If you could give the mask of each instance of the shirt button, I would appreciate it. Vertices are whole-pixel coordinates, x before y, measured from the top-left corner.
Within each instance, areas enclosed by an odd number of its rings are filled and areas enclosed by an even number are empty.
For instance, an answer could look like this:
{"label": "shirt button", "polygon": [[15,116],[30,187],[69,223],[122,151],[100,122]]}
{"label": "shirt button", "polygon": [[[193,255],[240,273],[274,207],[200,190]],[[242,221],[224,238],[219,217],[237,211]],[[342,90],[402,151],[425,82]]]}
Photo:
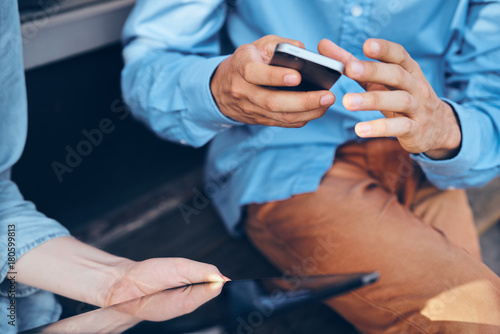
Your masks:
{"label": "shirt button", "polygon": [[184,145],[186,144],[186,141],[184,140],[180,140],[180,143]]}
{"label": "shirt button", "polygon": [[232,126],[228,124],[221,124],[219,125],[223,128],[229,128]]}
{"label": "shirt button", "polygon": [[363,10],[361,6],[357,5],[356,5],[352,7],[351,12],[352,16],[357,17],[361,16],[363,12]]}

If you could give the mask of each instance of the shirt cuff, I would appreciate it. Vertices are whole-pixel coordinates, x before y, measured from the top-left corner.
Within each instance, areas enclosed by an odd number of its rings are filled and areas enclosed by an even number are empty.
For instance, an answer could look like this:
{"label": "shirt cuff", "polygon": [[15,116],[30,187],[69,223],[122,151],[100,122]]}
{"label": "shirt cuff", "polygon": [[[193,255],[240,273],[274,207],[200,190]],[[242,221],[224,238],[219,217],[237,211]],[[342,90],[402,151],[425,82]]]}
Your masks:
{"label": "shirt cuff", "polygon": [[211,79],[213,74],[221,62],[229,56],[219,56],[217,57],[209,58],[196,62],[187,68],[181,77],[180,84],[187,106],[186,118],[194,123],[207,129],[218,132],[225,130],[233,126],[243,125],[243,123],[235,121],[225,116],[219,109],[212,94],[210,86]]}
{"label": "shirt cuff", "polygon": [[460,150],[457,155],[450,159],[439,160],[435,160],[422,153],[420,154],[411,154],[412,158],[419,163],[426,175],[442,176],[452,177],[456,175],[462,174],[470,170],[475,164],[479,157],[480,151],[477,147],[481,147],[481,140],[479,123],[474,114],[474,110],[469,110],[460,105],[455,102],[448,99],[442,98],[442,100],[450,105],[454,110],[457,116],[461,130],[462,138]]}

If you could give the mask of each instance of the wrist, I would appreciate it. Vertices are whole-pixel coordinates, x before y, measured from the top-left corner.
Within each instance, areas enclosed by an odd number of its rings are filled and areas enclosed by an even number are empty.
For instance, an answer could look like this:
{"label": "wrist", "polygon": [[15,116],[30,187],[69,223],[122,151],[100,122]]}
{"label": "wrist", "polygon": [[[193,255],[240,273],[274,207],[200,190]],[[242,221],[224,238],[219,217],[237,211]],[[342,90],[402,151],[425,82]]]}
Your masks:
{"label": "wrist", "polygon": [[439,144],[433,149],[425,152],[426,155],[435,160],[440,160],[449,159],[455,156],[460,151],[462,136],[459,120],[453,108],[448,103],[441,101],[438,114],[444,116],[442,122],[444,131],[438,133],[439,139]]}
{"label": "wrist", "polygon": [[122,288],[123,290],[123,282],[128,268],[135,262],[128,259],[116,257],[115,261],[97,266],[92,270],[91,276],[96,280],[97,284],[95,291],[90,291],[90,295],[93,296],[92,304],[97,305],[102,307],[117,303],[117,296]]}
{"label": "wrist", "polygon": [[71,237],[60,237],[48,241],[36,247],[20,257],[16,263],[17,271],[21,273],[19,282],[64,296],[73,299],[87,303],[103,306],[111,287],[123,276],[121,268],[134,261],[115,256],[83,243]]}
{"label": "wrist", "polygon": [[213,99],[218,109],[222,112],[219,100],[219,94],[220,82],[219,77],[222,70],[222,68],[227,59],[225,59],[220,63],[214,71],[211,77],[210,78],[210,89],[212,96]]}

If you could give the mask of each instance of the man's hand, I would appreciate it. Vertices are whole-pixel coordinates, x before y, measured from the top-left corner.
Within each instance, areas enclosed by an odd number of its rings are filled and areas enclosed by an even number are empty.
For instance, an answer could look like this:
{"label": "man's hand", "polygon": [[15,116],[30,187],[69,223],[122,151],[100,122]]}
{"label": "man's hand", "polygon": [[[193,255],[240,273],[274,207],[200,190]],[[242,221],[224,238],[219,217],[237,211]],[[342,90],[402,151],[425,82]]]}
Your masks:
{"label": "man's hand", "polygon": [[329,40],[322,40],[318,46],[319,53],[340,61],[346,65],[345,72],[346,76],[357,81],[367,92],[359,94],[346,94],[343,100],[344,106],[350,111],[367,110],[380,110],[386,118],[357,124],[355,130],[359,137],[397,137],[402,147],[407,151],[413,153],[424,153],[434,159],[445,159],[455,155],[461,144],[461,130],[453,110],[448,104],[440,100],[428,82],[419,66],[401,45],[380,39],[369,39],[364,44],[363,50],[365,55],[381,62],[361,61]]}
{"label": "man's hand", "polygon": [[298,92],[278,90],[269,87],[284,86],[297,86],[301,80],[300,73],[293,69],[269,65],[277,44],[283,42],[304,48],[301,42],[270,35],[262,38],[250,44],[240,46],[235,52],[221,63],[214,74],[211,84],[211,90],[215,100],[221,112],[231,119],[245,123],[294,128],[306,125],[309,121],[321,117],[335,101],[333,93],[325,91]]}

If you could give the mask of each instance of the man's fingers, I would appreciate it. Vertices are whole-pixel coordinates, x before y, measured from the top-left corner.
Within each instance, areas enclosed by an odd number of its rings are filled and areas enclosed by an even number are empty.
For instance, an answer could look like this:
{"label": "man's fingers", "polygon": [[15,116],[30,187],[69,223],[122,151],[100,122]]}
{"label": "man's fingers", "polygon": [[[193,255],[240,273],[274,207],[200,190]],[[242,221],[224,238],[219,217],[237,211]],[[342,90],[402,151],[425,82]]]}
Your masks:
{"label": "man's fingers", "polygon": [[415,92],[418,87],[415,83],[417,79],[399,65],[378,62],[354,60],[348,63],[345,70],[346,76],[359,82],[381,84],[390,87],[407,91],[411,93]]}
{"label": "man's fingers", "polygon": [[298,112],[292,113],[288,112],[280,113],[273,113],[268,116],[279,123],[284,123],[292,125],[292,127],[298,123],[307,122],[322,117],[326,112],[328,108],[322,108],[303,112]]}
{"label": "man's fingers", "polygon": [[326,39],[324,39],[319,42],[318,47],[318,52],[323,55],[341,62],[345,64],[353,60],[358,60],[352,54],[340,47],[331,41]]}
{"label": "man's fingers", "polygon": [[269,126],[274,126],[288,128],[299,128],[304,126],[312,120],[322,117],[327,111],[329,107],[324,107],[313,110],[298,112],[270,112],[254,104],[250,104],[246,107],[247,115],[243,117],[245,118],[245,123],[252,124],[257,124]]}
{"label": "man's fingers", "polygon": [[331,91],[319,91],[299,92],[291,91],[273,90],[260,87],[249,96],[249,100],[254,104],[263,109],[269,112],[274,112],[278,113],[287,112],[301,112],[318,109],[325,107],[329,107],[335,103],[335,97]]}
{"label": "man's fingers", "polygon": [[400,66],[413,75],[424,76],[418,64],[408,53],[402,45],[382,39],[369,39],[364,43],[363,50],[365,55],[370,58],[382,61],[382,62],[396,64]]}
{"label": "man's fingers", "polygon": [[358,123],[355,127],[355,131],[358,136],[363,138],[384,137],[401,137],[410,135],[414,129],[416,125],[415,121],[403,116],[402,117],[388,118],[384,118],[371,121]]}
{"label": "man's fingers", "polygon": [[301,80],[301,76],[299,72],[293,69],[277,66],[273,66],[254,61],[250,61],[239,67],[238,70],[241,76],[248,82],[255,85],[270,86],[297,86]]}
{"label": "man's fingers", "polygon": [[300,41],[289,39],[274,35],[267,35],[252,43],[252,45],[256,46],[261,53],[261,55],[266,63],[268,63],[272,57],[276,48],[277,44],[282,43],[286,43],[291,44],[298,47],[305,48],[304,44]]}
{"label": "man's fingers", "polygon": [[417,103],[414,97],[406,91],[373,91],[365,93],[350,93],[345,95],[343,99],[343,103],[346,109],[353,111],[364,110],[378,110],[384,112],[392,112],[403,113],[407,115],[411,115],[415,109]]}

